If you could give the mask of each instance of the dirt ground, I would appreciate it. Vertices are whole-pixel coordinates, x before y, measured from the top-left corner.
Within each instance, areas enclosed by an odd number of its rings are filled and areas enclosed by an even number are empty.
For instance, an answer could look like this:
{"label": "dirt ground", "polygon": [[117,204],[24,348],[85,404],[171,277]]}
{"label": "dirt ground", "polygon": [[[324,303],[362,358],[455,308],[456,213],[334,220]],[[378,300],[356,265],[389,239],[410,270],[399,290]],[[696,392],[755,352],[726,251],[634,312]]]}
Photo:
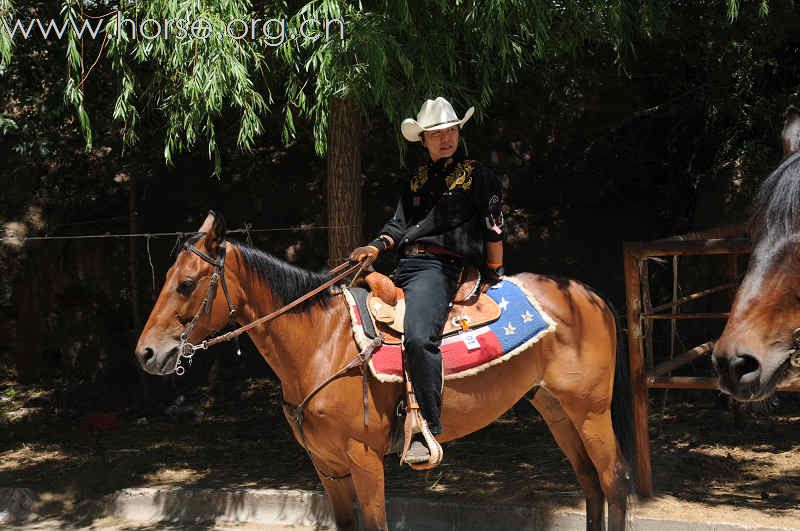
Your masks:
{"label": "dirt ground", "polygon": [[[0,487],[27,487],[42,495],[37,514],[70,514],[74,525],[87,525],[101,517],[93,510],[93,500],[122,488],[152,486],[321,489],[310,462],[294,440],[278,406],[279,384],[267,378],[252,378],[226,391],[226,398],[202,409],[202,396],[190,397],[174,415],[161,414],[144,418],[122,413],[115,419],[59,409],[53,399],[54,391],[7,382],[0,383]],[[651,430],[655,499],[638,505],[645,514],[690,517],[699,520],[726,515],[726,520],[763,524],[800,523],[800,397],[784,395],[760,411],[735,414],[710,391],[679,395],[673,391],[665,403],[662,392],[651,392]],[[446,445],[444,465],[428,473],[417,473],[399,465],[395,456],[387,457],[387,494],[442,500],[473,500],[477,503],[521,505],[546,502],[581,507],[582,495],[565,458],[552,440],[543,421],[531,406],[520,403],[490,427]]]}

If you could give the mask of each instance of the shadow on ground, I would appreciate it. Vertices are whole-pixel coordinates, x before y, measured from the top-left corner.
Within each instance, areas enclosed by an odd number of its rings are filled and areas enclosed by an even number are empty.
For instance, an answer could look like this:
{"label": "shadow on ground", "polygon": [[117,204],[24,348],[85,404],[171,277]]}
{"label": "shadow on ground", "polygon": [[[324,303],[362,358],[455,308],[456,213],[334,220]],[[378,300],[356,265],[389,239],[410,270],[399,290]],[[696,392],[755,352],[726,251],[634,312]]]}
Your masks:
{"label": "shadow on ground", "polygon": [[[42,495],[35,510],[40,515],[69,515],[69,524],[88,526],[101,517],[96,499],[124,488],[162,485],[205,488],[321,489],[307,456],[293,439],[278,405],[279,384],[267,378],[250,378],[224,394],[229,398],[208,408],[202,417],[161,415],[144,421],[134,415],[122,416],[118,427],[97,433],[86,432],[78,419],[49,414],[46,392],[36,394],[36,408],[26,402],[26,389],[16,385],[16,399],[2,403],[4,419],[0,437],[0,487],[27,487]],[[748,417],[738,429],[733,415],[707,393],[703,401],[672,403],[651,417],[654,480],[658,493],[711,506],[727,505],[756,509],[775,516],[797,515],[800,487],[800,413],[794,398],[764,413]],[[582,495],[567,462],[552,440],[543,421],[529,404],[520,403],[496,423],[466,438],[445,445],[445,463],[436,470],[421,474],[399,466],[395,455],[386,458],[387,493],[435,500],[524,505],[557,499],[559,503],[582,507]],[[165,498],[166,509],[177,519],[184,508]],[[209,518],[224,513],[228,507],[206,507]]]}

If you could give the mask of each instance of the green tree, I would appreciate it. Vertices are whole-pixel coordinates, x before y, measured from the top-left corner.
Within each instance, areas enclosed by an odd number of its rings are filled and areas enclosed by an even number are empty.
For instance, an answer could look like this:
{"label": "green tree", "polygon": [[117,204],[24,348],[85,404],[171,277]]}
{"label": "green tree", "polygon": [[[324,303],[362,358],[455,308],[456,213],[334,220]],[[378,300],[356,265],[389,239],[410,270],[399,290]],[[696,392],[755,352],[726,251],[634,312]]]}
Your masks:
{"label": "green tree", "polygon": [[[110,112],[127,149],[135,148],[145,126],[148,136],[159,135],[168,165],[181,153],[205,147],[218,175],[222,172],[226,140],[220,141],[220,133],[234,129],[236,149],[249,151],[264,131],[264,119],[270,112],[283,115],[283,138],[288,142],[295,136],[297,118],[312,122],[317,154],[328,156],[329,256],[338,260],[361,241],[361,132],[377,125],[396,128],[402,118],[413,115],[423,99],[442,94],[461,109],[476,104],[479,118],[499,88],[516,82],[521,71],[556,65],[563,56],[578,54],[589,46],[611,46],[621,61],[630,53],[634,35],[657,28],[660,10],[670,8],[670,3],[623,0],[570,0],[566,2],[531,2],[527,0],[464,1],[426,0],[347,2],[342,0],[286,1],[256,6],[245,0],[153,0],[133,3],[62,0],[62,21],[80,28],[85,20],[104,21],[99,38],[91,40],[68,30],[65,39],[66,68],[65,99],[74,109],[88,148],[92,145],[92,121],[97,115],[87,110],[86,89],[102,72],[109,77],[115,100]],[[119,15],[140,23],[146,19],[205,20],[211,24],[210,38],[132,38],[130,25],[119,24]],[[276,45],[275,40],[219,38],[232,20],[285,19],[286,40]],[[0,68],[9,62],[13,45],[8,34],[0,37]],[[738,0],[727,0],[731,17],[738,13]],[[0,10],[11,13],[10,0],[0,0]],[[401,155],[405,147],[398,133],[396,137]],[[309,37],[308,27],[317,31]]]}

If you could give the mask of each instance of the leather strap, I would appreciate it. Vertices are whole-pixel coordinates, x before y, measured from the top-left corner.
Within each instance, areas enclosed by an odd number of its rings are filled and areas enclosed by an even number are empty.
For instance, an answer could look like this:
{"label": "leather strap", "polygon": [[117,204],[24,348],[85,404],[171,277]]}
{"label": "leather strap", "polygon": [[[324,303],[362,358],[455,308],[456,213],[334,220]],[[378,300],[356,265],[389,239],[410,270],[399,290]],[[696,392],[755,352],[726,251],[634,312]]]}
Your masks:
{"label": "leather strap", "polygon": [[[283,314],[328,288],[347,276],[363,267],[362,263],[356,263],[343,271],[313,290],[300,297],[269,314],[227,333],[208,341],[205,346],[209,347],[230,340],[259,325],[267,322]],[[338,267],[334,270],[340,270]]]}
{"label": "leather strap", "polygon": [[413,256],[419,254],[423,254],[427,253],[437,255],[441,255],[450,256],[458,258],[463,258],[463,256],[448,249],[434,244],[418,243],[407,244],[403,249],[403,254],[406,256]]}

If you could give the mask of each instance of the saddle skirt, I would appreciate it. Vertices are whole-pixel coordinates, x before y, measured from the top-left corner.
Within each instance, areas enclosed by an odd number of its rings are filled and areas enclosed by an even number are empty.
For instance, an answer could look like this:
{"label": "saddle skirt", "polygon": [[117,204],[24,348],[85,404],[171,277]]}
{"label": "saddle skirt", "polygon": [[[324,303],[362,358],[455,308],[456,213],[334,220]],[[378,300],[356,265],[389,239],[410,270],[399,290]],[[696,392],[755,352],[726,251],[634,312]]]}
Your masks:
{"label": "saddle skirt", "polygon": [[[471,304],[460,304],[457,297],[445,328],[441,346],[443,358],[445,380],[463,378],[480,372],[492,366],[512,358],[556,328],[556,323],[541,307],[537,300],[514,277],[504,277],[502,281],[492,286]],[[344,294],[349,306],[355,341],[360,350],[365,348],[379,335],[383,341],[373,352],[369,365],[374,376],[381,382],[403,382],[402,355],[402,314],[404,305],[400,304],[402,296],[399,292],[394,307],[377,296],[375,292],[369,294],[362,288],[343,288]],[[471,320],[467,329],[453,324],[458,316],[467,314],[462,308],[476,307],[482,303],[482,310],[476,310],[476,318]],[[378,304],[383,312],[382,316],[375,316],[365,307]],[[378,318],[391,319],[392,323],[380,323]],[[398,320],[400,331],[395,329]]]}

